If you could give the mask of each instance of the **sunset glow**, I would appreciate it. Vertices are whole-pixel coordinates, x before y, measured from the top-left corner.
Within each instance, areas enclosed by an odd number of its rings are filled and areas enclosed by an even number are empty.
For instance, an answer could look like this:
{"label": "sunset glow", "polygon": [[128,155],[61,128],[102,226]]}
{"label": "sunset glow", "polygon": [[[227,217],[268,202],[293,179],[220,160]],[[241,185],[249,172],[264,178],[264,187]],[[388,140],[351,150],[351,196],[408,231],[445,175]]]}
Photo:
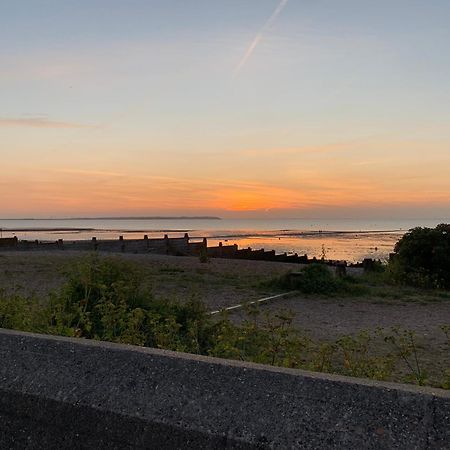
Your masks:
{"label": "sunset glow", "polygon": [[311,2],[268,0],[188,2],[98,0],[71,2],[17,0],[0,6],[0,154],[1,158],[0,213],[2,217],[46,217],[172,214],[265,217],[445,217],[450,209],[450,57],[446,47],[450,39],[450,5],[446,2],[392,1],[366,2],[363,10],[359,1]]}

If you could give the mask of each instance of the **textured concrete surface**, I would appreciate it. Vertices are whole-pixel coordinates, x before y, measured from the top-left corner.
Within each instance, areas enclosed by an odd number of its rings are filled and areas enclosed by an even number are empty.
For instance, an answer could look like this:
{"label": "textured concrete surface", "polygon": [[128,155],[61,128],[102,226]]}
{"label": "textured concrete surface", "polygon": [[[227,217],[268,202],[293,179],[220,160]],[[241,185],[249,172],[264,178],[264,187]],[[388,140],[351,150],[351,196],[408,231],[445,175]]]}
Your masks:
{"label": "textured concrete surface", "polygon": [[357,449],[450,449],[450,393],[445,391],[297,371],[149,349],[91,341],[37,335],[0,330],[0,448],[156,448],[161,449],[242,448]]}

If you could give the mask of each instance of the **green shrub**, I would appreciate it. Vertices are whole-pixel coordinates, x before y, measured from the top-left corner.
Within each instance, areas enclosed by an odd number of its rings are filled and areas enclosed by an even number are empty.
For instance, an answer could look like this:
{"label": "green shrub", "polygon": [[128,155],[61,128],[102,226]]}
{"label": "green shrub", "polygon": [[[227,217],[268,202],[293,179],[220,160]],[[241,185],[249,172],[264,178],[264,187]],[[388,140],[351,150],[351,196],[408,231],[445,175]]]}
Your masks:
{"label": "green shrub", "polygon": [[292,287],[301,291],[307,294],[322,294],[333,293],[339,291],[341,281],[334,277],[334,276],[328,267],[322,264],[312,264],[303,268],[301,272],[301,276],[292,278]]}
{"label": "green shrub", "polygon": [[267,285],[286,290],[298,290],[306,294],[334,295],[338,294],[361,295],[368,291],[356,278],[348,276],[341,278],[337,278],[329,267],[323,264],[311,264],[304,267],[297,273],[288,273],[272,280]]}
{"label": "green shrub", "polygon": [[397,359],[392,353],[378,355],[374,350],[374,335],[364,330],[355,335],[348,335],[340,337],[336,342],[336,353],[339,357],[340,366],[338,371],[342,374],[357,377],[363,377],[381,380],[388,380],[392,375]]}
{"label": "green shrub", "polygon": [[206,353],[214,332],[214,326],[207,313],[206,306],[194,299],[183,303],[167,300],[155,299],[149,290],[143,288],[143,276],[138,267],[119,258],[102,258],[97,255],[92,255],[79,261],[68,274],[68,280],[61,290],[51,296],[47,309],[48,325],[48,333],[90,338],[197,353]]}
{"label": "green shrub", "polygon": [[13,329],[24,331],[45,331],[46,327],[46,320],[45,313],[42,308],[37,299],[33,298],[25,298],[19,295],[8,296],[4,292],[0,290],[0,328]]}
{"label": "green shrub", "polygon": [[128,327],[129,314],[135,309],[143,307],[151,298],[151,294],[142,290],[142,276],[137,267],[121,259],[115,258],[102,258],[95,254],[80,260],[68,273],[68,280],[60,291],[52,295],[49,304],[51,319],[50,326],[55,328],[56,333],[68,333],[71,328],[74,335],[92,338],[105,338],[112,340]]}
{"label": "green shrub", "polygon": [[417,227],[405,234],[396,244],[394,250],[394,254],[389,265],[389,271],[392,278],[396,281],[421,287],[432,288],[450,289],[450,224],[440,224],[435,229]]}

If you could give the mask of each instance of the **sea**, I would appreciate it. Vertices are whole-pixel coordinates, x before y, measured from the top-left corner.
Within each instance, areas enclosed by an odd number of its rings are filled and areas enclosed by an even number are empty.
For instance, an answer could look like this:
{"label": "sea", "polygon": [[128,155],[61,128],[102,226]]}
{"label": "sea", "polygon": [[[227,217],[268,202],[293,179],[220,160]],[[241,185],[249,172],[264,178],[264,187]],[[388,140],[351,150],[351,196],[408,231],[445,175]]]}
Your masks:
{"label": "sea", "polygon": [[298,254],[321,258],[354,262],[361,261],[365,258],[386,260],[403,234],[414,227],[433,227],[440,223],[450,223],[450,218],[426,219],[306,219],[297,218],[275,219],[160,218],[92,218],[74,219],[0,219],[0,236],[5,237],[17,236],[20,240],[29,240],[54,241],[60,239],[71,241],[89,239],[115,239],[122,235],[126,239],[142,238],[144,234],[153,237],[162,237],[165,233],[172,237],[178,237],[188,233],[193,241],[204,237],[208,237],[208,245],[213,246],[221,242],[225,245],[237,244],[241,248],[274,250],[278,253]]}

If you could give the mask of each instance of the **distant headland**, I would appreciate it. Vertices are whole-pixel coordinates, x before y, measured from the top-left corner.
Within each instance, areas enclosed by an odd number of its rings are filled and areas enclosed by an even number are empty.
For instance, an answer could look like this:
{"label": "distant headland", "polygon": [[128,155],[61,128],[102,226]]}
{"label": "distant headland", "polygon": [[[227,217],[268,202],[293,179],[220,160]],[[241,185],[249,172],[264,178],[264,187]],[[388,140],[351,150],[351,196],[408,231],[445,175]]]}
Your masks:
{"label": "distant headland", "polygon": [[43,220],[47,221],[52,220],[223,220],[219,217],[213,216],[110,216],[106,217],[61,217],[57,218],[53,217],[45,218],[4,218],[0,219],[1,220],[15,220],[19,221]]}

